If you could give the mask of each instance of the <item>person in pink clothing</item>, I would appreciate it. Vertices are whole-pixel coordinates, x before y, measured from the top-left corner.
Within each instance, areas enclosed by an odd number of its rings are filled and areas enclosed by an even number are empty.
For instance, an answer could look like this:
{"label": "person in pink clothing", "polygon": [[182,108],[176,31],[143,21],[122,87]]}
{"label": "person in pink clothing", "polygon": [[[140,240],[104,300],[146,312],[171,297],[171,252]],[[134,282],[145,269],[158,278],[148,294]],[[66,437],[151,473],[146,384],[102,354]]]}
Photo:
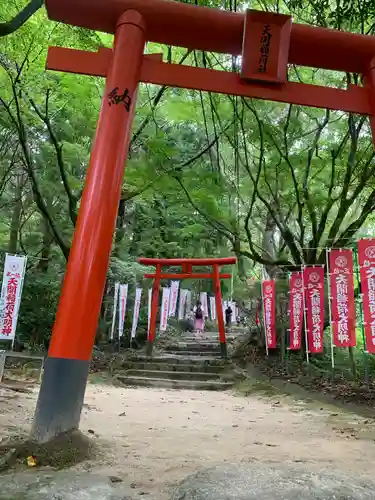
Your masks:
{"label": "person in pink clothing", "polygon": [[197,303],[193,310],[194,312],[194,327],[197,332],[202,333],[204,329],[204,311],[202,305],[200,301],[197,301]]}

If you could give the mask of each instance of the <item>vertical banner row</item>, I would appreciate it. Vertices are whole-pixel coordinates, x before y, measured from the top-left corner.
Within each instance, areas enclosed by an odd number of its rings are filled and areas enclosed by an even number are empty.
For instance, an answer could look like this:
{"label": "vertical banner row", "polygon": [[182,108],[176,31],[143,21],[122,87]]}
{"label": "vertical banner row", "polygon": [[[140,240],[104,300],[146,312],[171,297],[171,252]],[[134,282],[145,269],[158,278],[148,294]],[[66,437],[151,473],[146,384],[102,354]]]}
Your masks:
{"label": "vertical banner row", "polygon": [[[324,266],[306,266],[302,272],[291,272],[289,280],[289,313],[290,319],[289,350],[301,350],[303,325],[305,323],[306,340],[308,354],[323,353],[325,277]],[[332,334],[332,346],[347,348],[356,346],[356,317],[353,250],[349,249],[327,249],[327,281],[329,288],[330,321]],[[363,322],[366,352],[375,354],[375,239],[362,239],[357,242],[361,292],[363,308]],[[276,347],[275,316],[275,285],[273,280],[262,281],[262,301],[267,348]]]}

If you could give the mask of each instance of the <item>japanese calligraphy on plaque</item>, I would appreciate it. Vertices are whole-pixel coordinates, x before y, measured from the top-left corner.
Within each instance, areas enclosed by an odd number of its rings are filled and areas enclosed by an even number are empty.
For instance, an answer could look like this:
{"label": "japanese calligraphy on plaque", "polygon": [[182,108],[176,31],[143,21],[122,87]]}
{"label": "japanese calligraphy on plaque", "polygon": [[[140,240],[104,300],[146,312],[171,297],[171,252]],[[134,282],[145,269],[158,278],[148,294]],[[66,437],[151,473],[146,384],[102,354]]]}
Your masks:
{"label": "japanese calligraphy on plaque", "polygon": [[242,52],[241,75],[241,79],[261,81],[278,84],[287,82],[287,69],[289,53],[290,37],[292,21],[290,16],[268,12],[262,12],[251,10],[246,11]]}
{"label": "japanese calligraphy on plaque", "polygon": [[259,66],[258,68],[259,72],[267,72],[267,66],[270,50],[270,44],[272,36],[271,30],[271,26],[269,24],[265,24],[260,39],[260,51]]}

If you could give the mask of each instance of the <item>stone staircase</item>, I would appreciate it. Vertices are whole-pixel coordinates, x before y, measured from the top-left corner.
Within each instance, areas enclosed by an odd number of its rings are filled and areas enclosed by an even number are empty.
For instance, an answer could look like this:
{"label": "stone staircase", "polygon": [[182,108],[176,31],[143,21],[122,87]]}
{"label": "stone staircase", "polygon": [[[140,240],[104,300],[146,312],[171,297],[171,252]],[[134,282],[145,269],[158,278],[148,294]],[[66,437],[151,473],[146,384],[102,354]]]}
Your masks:
{"label": "stone staircase", "polygon": [[152,358],[138,355],[137,359],[126,361],[126,370],[117,373],[116,377],[121,384],[128,386],[138,386],[174,389],[209,390],[226,390],[231,388],[234,383],[230,361],[225,360],[220,357],[220,346],[217,332],[207,332],[200,338],[187,333],[174,342],[165,345],[162,351],[155,352]]}

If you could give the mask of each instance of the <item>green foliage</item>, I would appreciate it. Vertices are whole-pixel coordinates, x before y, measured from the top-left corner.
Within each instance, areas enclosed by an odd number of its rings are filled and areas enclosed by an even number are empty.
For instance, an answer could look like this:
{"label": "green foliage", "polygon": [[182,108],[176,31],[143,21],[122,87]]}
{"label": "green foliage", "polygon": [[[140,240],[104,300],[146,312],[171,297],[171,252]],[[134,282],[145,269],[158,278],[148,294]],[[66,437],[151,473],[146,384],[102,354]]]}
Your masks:
{"label": "green foliage", "polygon": [[17,331],[18,340],[31,346],[42,344],[49,339],[54,321],[60,290],[61,276],[57,275],[54,270],[42,273],[34,269],[27,272],[25,279]]}

